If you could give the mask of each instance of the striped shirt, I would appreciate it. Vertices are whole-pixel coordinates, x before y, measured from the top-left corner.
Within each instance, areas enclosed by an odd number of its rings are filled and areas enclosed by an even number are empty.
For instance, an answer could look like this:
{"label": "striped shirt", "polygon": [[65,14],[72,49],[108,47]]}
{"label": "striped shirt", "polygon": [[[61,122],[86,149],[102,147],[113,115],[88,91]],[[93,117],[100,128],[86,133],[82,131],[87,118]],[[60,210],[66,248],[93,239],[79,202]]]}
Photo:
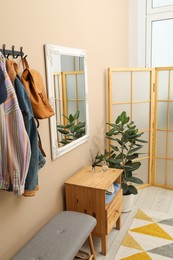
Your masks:
{"label": "striped shirt", "polygon": [[5,78],[5,83],[7,90],[7,100],[0,105],[0,189],[8,190],[12,185],[12,189],[15,195],[22,195],[24,191],[25,181],[27,174],[29,166],[31,154],[30,143],[25,127],[22,114],[20,109],[14,88],[10,80],[6,70],[4,57],[0,52],[0,66],[4,74]]}

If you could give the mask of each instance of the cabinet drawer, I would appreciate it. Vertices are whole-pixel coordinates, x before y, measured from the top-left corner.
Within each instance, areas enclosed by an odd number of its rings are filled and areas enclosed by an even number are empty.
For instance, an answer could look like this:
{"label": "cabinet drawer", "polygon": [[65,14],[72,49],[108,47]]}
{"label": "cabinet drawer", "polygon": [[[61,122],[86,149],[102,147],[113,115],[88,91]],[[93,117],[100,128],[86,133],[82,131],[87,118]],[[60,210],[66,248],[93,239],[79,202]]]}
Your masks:
{"label": "cabinet drawer", "polygon": [[121,213],[122,209],[122,189],[121,189],[110,203],[107,208],[107,235],[110,232],[114,225],[116,221],[119,217]]}
{"label": "cabinet drawer", "polygon": [[111,216],[112,211],[113,211],[118,207],[116,206],[122,203],[122,189],[120,189],[116,195],[112,200],[107,206],[106,211],[107,209],[107,216],[108,218],[110,214]]}
{"label": "cabinet drawer", "polygon": [[122,204],[120,204],[122,203],[118,204],[116,209],[113,211],[112,211],[107,220],[107,234],[109,234],[109,233],[112,229],[115,223],[120,216],[121,214],[122,208]]}

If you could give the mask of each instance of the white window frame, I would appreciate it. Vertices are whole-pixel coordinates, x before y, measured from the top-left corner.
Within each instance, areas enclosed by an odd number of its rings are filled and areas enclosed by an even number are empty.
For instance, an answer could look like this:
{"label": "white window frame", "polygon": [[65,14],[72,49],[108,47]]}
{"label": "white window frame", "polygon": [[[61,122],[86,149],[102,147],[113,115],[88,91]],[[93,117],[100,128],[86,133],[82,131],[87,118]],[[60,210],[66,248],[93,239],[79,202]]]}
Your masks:
{"label": "white window frame", "polygon": [[129,6],[129,67],[150,67],[151,65],[152,38],[151,36],[152,28],[152,22],[154,21],[168,19],[173,19],[173,5],[164,7],[156,8],[151,8],[152,4],[152,0],[128,0]]}
{"label": "white window frame", "polygon": [[169,5],[160,7],[157,7],[153,8],[152,5],[152,0],[147,0],[147,14],[152,14],[159,13],[168,12],[173,10],[173,5]]}
{"label": "white window frame", "polygon": [[130,0],[128,1],[129,7],[129,36],[129,67],[145,67],[146,61],[146,53],[145,55],[146,47],[146,0]]}
{"label": "white window frame", "polygon": [[173,11],[171,12],[155,13],[154,13],[151,15],[147,15],[147,19],[146,28],[147,32],[146,39],[146,67],[150,67],[151,66],[152,52],[152,23],[155,21],[161,21],[171,19],[173,19]]}

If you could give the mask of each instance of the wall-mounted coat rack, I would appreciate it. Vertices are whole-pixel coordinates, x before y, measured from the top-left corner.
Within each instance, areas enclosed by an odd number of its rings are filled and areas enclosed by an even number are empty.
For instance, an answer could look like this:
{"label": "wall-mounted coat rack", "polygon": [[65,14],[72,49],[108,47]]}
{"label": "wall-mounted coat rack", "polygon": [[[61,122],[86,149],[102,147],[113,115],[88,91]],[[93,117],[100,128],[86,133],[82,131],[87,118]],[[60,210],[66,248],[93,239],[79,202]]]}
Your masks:
{"label": "wall-mounted coat rack", "polygon": [[[9,58],[9,56],[11,56],[15,59],[19,57],[23,57],[24,56],[23,47],[20,47],[20,51],[16,51],[15,48],[15,47],[13,44],[11,50],[7,49],[6,50],[6,46],[4,43],[2,49],[0,49],[0,53],[1,51],[2,53],[3,54],[5,58]],[[24,57],[25,58],[27,55]]]}

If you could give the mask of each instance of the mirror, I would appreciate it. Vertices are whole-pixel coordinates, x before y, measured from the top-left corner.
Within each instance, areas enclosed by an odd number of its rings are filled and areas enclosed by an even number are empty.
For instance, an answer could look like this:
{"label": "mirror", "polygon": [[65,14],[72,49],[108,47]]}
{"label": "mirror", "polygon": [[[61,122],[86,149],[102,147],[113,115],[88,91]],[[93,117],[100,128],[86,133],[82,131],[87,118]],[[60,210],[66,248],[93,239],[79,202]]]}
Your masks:
{"label": "mirror", "polygon": [[55,114],[50,120],[51,141],[52,157],[53,160],[87,141],[89,136],[88,127],[88,111],[87,88],[87,71],[86,50],[71,48],[47,44],[45,46],[46,73],[47,75],[48,97],[51,105],[54,110]]}

